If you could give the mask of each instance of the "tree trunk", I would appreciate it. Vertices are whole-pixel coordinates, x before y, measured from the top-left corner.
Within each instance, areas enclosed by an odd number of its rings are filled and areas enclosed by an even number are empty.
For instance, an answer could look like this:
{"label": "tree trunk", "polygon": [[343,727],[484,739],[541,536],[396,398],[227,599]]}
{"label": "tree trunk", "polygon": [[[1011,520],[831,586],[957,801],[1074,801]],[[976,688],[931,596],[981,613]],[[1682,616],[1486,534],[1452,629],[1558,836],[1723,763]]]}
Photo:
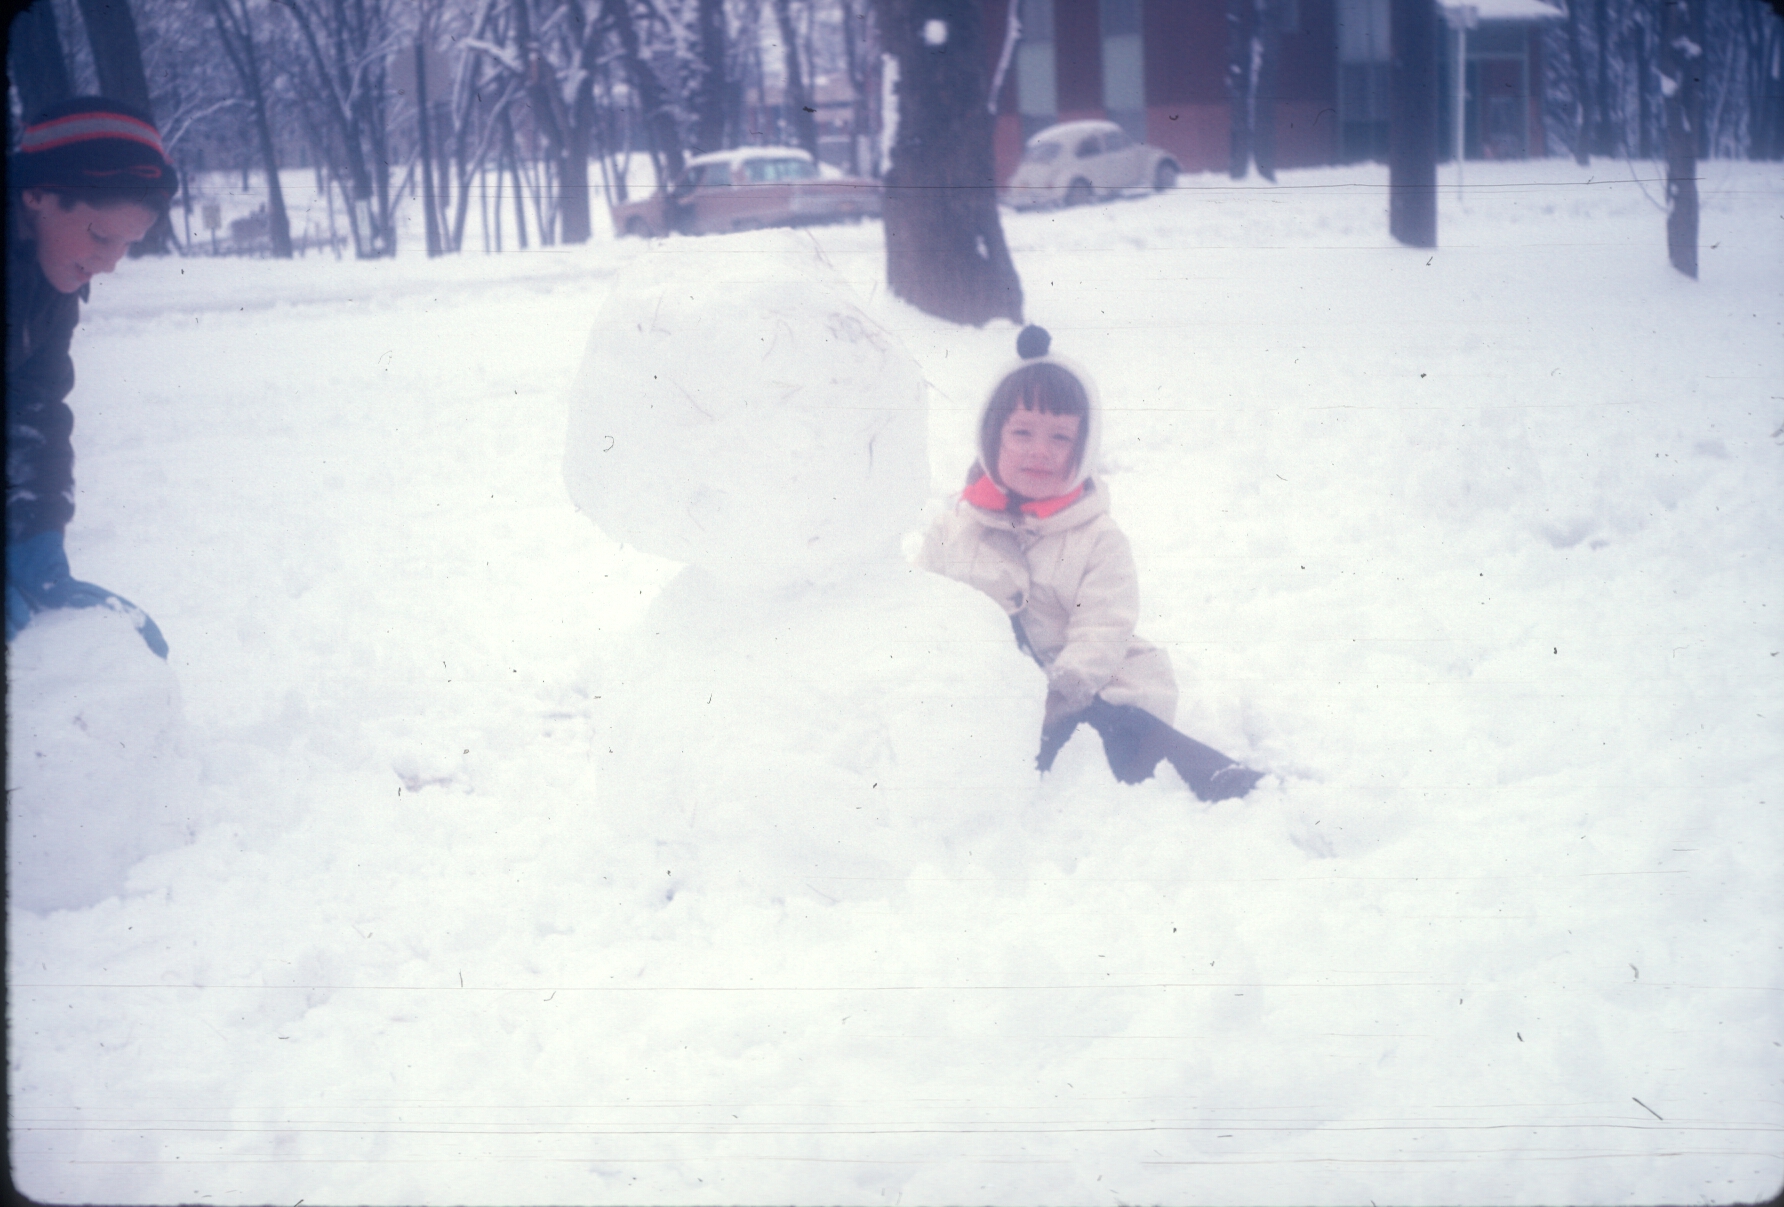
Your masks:
{"label": "tree trunk", "polygon": [[1595,0],[1594,13],[1597,52],[1594,111],[1596,116],[1596,126],[1591,153],[1601,156],[1611,156],[1617,153],[1617,141],[1613,132],[1609,67],[1611,40],[1607,0]]}
{"label": "tree trunk", "polygon": [[418,148],[422,181],[426,254],[430,259],[442,254],[441,235],[434,183],[432,139],[431,135],[424,35],[417,39],[414,49]]}
{"label": "tree trunk", "polygon": [[816,160],[818,151],[815,112],[810,103],[800,57],[796,30],[792,19],[789,0],[773,0],[773,6],[782,43],[785,80],[783,108],[796,140]]}
{"label": "tree trunk", "polygon": [[696,150],[702,152],[718,151],[725,148],[727,84],[726,59],[726,25],[723,0],[698,0],[697,20],[701,79],[692,102],[697,116]]}
{"label": "tree trunk", "polygon": [[871,127],[869,104],[869,87],[871,75],[868,65],[868,56],[862,44],[866,26],[865,15],[856,7],[860,0],[842,0],[845,64],[852,91],[850,170],[853,175],[864,177],[873,174],[873,165],[863,159],[863,142]]}
{"label": "tree trunk", "polygon": [[1664,0],[1662,43],[1667,142],[1667,239],[1670,262],[1676,270],[1696,280],[1698,274],[1697,130],[1701,120],[1701,76],[1704,65],[1703,42],[1703,0]]}
{"label": "tree trunk", "polygon": [[1252,103],[1251,107],[1252,155],[1260,176],[1274,184],[1275,178],[1275,112],[1281,8],[1276,0],[1256,0],[1252,62]]}
{"label": "tree trunk", "polygon": [[1655,66],[1650,60],[1650,22],[1645,19],[1634,21],[1629,34],[1632,41],[1635,61],[1636,99],[1636,158],[1645,161],[1654,158],[1651,117],[1653,85]]}
{"label": "tree trunk", "polygon": [[1022,291],[998,218],[982,7],[967,0],[876,0],[883,46],[899,65],[897,133],[885,182],[884,218],[888,284],[893,293],[928,313],[954,322],[978,326],[996,317],[1022,322]]}
{"label": "tree trunk", "polygon": [[[524,64],[522,82],[529,102],[530,127],[535,134],[544,134],[549,158],[558,164],[557,177],[560,185],[575,173],[567,163],[571,138],[567,130],[570,121],[557,90],[557,73],[542,52],[531,23],[527,0],[512,0],[510,10],[516,24],[516,39]],[[567,32],[579,55],[587,32],[582,20],[584,14],[580,4],[571,4],[558,12],[547,16],[546,24],[565,17],[574,27]],[[542,182],[533,192],[541,245],[550,245],[549,226],[538,211],[544,199],[545,190]],[[586,191],[576,221],[584,232],[588,228]],[[585,191],[587,177],[585,160],[579,176]],[[558,208],[564,206],[561,195]]]}
{"label": "tree trunk", "polygon": [[254,36],[251,10],[245,3],[238,9],[232,0],[209,0],[209,7],[221,43],[252,113],[255,138],[268,184],[268,223],[273,257],[288,259],[293,255],[288,216],[279,175],[279,167]]}
{"label": "tree trunk", "polygon": [[1226,0],[1227,53],[1226,60],[1227,91],[1230,112],[1229,173],[1232,179],[1242,179],[1248,174],[1252,153],[1252,25],[1255,15],[1254,0]]}
{"label": "tree trunk", "polygon": [[1583,45],[1582,25],[1584,17],[1582,0],[1571,0],[1568,6],[1567,33],[1574,88],[1573,155],[1578,166],[1587,166],[1590,161],[1589,138],[1594,122],[1590,88]]}
{"label": "tree trunk", "polygon": [[566,133],[566,144],[560,166],[559,192],[563,242],[569,244],[587,243],[592,235],[592,201],[588,170],[590,147],[595,120],[592,73],[584,72],[579,82]]}
{"label": "tree trunk", "polygon": [[644,60],[627,0],[606,0],[604,8],[619,39],[630,82],[637,94],[654,152],[662,157],[663,168],[660,182],[666,184],[680,175],[685,165],[679,134],[669,102],[661,83],[649,63]]}
{"label": "tree trunk", "polygon": [[1389,139],[1390,169],[1390,233],[1399,241],[1412,247],[1429,248],[1437,247],[1436,181],[1437,103],[1437,35],[1435,6],[1428,0],[1391,0],[1390,17],[1391,66]]}
{"label": "tree trunk", "polygon": [[[377,48],[387,37],[381,6],[356,1],[350,14],[344,0],[272,0],[292,15],[309,55],[321,95],[319,99],[337,133],[344,171],[335,171],[349,197],[349,220],[357,258],[368,259],[396,254],[389,195],[389,166],[385,143],[383,96],[385,84],[383,61]],[[320,22],[329,47],[324,50],[317,28]]]}
{"label": "tree trunk", "polygon": [[293,255],[288,213],[284,200],[277,156],[264,94],[260,94],[254,102],[256,134],[260,148],[268,185],[268,217],[272,256],[289,260]]}
{"label": "tree trunk", "polygon": [[374,194],[376,201],[376,242],[381,256],[396,256],[397,249],[391,190],[391,158],[387,144],[387,126],[385,120],[386,79],[382,56],[373,53],[368,42],[363,82],[360,90],[359,127],[364,133],[369,147]]}
{"label": "tree trunk", "polygon": [[150,113],[152,109],[136,25],[126,0],[79,0],[79,6],[87,31],[101,93]]}
{"label": "tree trunk", "polygon": [[13,18],[9,30],[8,64],[11,77],[19,95],[23,119],[28,122],[44,109],[74,95],[51,0],[38,0]]}
{"label": "tree trunk", "polygon": [[1779,73],[1784,64],[1784,21],[1779,20],[1784,14],[1753,13],[1754,32],[1749,45],[1758,65],[1750,94],[1753,111],[1749,146],[1751,158],[1767,160],[1784,159],[1784,85]]}
{"label": "tree trunk", "polygon": [[525,215],[524,193],[515,138],[511,118],[505,108],[501,116],[503,145],[503,157],[509,170],[513,189],[513,202],[519,249],[525,251],[528,247],[527,225]]}

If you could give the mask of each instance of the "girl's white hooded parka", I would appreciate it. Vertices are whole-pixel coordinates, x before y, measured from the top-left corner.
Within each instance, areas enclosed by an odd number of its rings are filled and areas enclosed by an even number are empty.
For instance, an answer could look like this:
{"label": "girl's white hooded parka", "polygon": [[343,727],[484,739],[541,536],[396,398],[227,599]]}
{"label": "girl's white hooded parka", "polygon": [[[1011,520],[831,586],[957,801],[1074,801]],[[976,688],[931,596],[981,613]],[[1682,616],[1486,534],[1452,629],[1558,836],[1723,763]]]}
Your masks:
{"label": "girl's white hooded parka", "polygon": [[[1080,368],[1058,357],[1027,358],[1022,364],[1053,363],[1069,371],[1084,387],[1088,402],[1083,456],[1066,494],[1081,485],[1082,493],[1069,505],[1045,515],[977,506],[961,497],[929,527],[919,558],[920,565],[984,591],[1020,624],[1054,691],[1049,696],[1049,721],[1061,700],[1076,696],[1080,707],[1093,692],[1112,704],[1132,704],[1173,725],[1178,693],[1168,654],[1135,635],[1140,607],[1137,574],[1129,543],[1109,513],[1109,490],[1093,476],[1101,429],[1100,404],[1093,381]],[[985,473],[995,477],[997,447],[983,448],[968,485]],[[980,409],[978,431],[995,392],[995,385]]]}

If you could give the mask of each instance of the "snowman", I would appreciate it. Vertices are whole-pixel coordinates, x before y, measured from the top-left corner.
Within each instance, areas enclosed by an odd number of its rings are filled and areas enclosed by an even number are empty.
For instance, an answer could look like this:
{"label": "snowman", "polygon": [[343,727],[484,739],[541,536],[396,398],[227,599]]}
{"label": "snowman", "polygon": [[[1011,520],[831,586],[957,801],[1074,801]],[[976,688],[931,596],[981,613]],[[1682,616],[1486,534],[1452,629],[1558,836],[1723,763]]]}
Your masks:
{"label": "snowman", "polygon": [[[972,589],[908,564],[900,543],[918,525],[930,487],[923,373],[897,339],[857,306],[853,292],[806,236],[777,230],[725,239],[723,249],[670,240],[621,272],[595,326],[572,396],[565,473],[571,499],[608,537],[685,565],[648,610],[630,648],[605,654],[597,708],[598,805],[609,824],[629,824],[661,845],[700,850],[704,834],[765,844],[760,854],[780,867],[876,869],[874,829],[919,826],[992,808],[997,769],[1028,766],[1041,712],[1032,674],[996,612],[978,606]],[[741,866],[751,853],[727,848]]]}

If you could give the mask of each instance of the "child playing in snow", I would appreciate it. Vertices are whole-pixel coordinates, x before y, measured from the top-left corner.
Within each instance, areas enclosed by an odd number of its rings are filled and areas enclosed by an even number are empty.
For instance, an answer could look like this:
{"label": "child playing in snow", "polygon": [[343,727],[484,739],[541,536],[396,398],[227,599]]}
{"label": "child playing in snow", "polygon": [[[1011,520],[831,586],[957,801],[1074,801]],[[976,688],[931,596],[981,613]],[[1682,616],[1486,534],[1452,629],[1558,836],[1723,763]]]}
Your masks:
{"label": "child playing in snow", "polygon": [[65,401],[75,382],[70,344],[92,276],[113,271],[129,245],[142,239],[166,209],[177,187],[174,169],[165,157],[159,134],[147,116],[123,104],[97,97],[81,97],[55,105],[24,128],[17,151],[8,158],[6,408],[7,469],[5,619],[7,642],[39,612],[57,608],[107,607],[129,615],[154,653],[166,658],[167,647],[153,621],[118,595],[71,577],[62,533],[74,512],[71,434],[73,415]]}
{"label": "child playing in snow", "polygon": [[1050,336],[1032,325],[1021,332],[1017,348],[1024,362],[1001,377],[984,405],[979,422],[979,457],[953,510],[939,517],[926,535],[920,559],[925,567],[974,586],[995,600],[1009,615],[1018,643],[1046,672],[1048,691],[1037,767],[1044,773],[1080,723],[1088,723],[1101,735],[1110,768],[1121,782],[1135,784],[1150,777],[1161,760],[1169,761],[1200,799],[1212,801],[1245,795],[1262,775],[1172,729],[1178,692],[1167,653],[1135,635],[1139,603],[1136,569],[1128,542],[1109,514],[1108,489],[1093,478],[1100,435],[1100,413],[1092,381],[1080,368],[1049,354]]}

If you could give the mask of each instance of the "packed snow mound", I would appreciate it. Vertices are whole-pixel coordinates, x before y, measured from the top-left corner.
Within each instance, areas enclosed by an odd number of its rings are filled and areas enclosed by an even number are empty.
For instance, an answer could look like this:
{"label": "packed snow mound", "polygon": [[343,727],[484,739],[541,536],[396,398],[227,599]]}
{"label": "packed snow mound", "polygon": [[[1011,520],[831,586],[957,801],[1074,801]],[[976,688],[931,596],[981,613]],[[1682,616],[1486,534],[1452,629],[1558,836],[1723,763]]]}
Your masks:
{"label": "packed snow mound", "polygon": [[923,373],[898,341],[857,307],[850,288],[803,233],[775,231],[717,241],[670,241],[644,253],[618,276],[596,323],[570,401],[565,477],[572,498],[607,534],[649,553],[708,569],[721,579],[765,583],[834,581],[861,563],[892,554],[927,496],[927,442]]}
{"label": "packed snow mound", "polygon": [[8,646],[7,873],[9,906],[36,912],[84,908],[124,892],[128,870],[148,856],[189,842],[198,820],[192,813],[196,769],[180,754],[181,712],[177,680],[167,663],[150,652],[128,618],[103,608],[40,613]]}
{"label": "packed snow mound", "polygon": [[999,825],[1036,787],[1033,762],[1042,720],[1045,681],[1016,646],[1002,612],[970,588],[893,558],[862,566],[845,583],[744,592],[697,567],[686,568],[652,603],[635,641],[608,654],[597,716],[598,801],[605,822],[635,841],[680,846],[668,889],[752,866],[902,881],[913,834],[951,836]]}

